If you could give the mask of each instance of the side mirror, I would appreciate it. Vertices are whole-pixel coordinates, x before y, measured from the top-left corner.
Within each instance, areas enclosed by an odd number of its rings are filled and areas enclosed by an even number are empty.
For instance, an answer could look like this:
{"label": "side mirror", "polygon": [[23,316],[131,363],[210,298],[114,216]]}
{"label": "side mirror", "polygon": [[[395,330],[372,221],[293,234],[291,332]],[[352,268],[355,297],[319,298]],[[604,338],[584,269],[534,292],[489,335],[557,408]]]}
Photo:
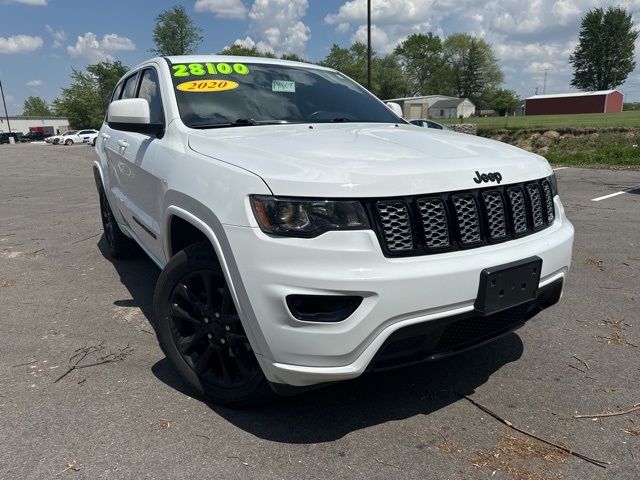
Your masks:
{"label": "side mirror", "polygon": [[164,125],[157,123],[151,123],[150,118],[150,111],[148,102],[145,99],[133,98],[114,101],[109,106],[107,116],[107,123],[111,129],[145,134],[160,135],[164,129]]}
{"label": "side mirror", "polygon": [[402,108],[398,103],[392,102],[387,102],[386,105],[391,111],[399,117],[401,118],[403,117],[403,113]]}

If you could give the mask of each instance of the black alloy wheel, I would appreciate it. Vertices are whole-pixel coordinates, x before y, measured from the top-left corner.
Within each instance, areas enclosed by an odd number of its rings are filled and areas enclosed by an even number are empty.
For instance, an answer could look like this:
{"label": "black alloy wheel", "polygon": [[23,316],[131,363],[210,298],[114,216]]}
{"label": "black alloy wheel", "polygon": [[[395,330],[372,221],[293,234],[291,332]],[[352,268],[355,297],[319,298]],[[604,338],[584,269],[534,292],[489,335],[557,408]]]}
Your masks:
{"label": "black alloy wheel", "polygon": [[193,244],[175,255],[166,266],[158,280],[154,301],[156,329],[160,345],[170,361],[183,378],[200,394],[218,403],[228,405],[247,405],[266,399],[271,392],[245,332],[230,292],[211,246],[207,243]]}
{"label": "black alloy wheel", "polygon": [[225,388],[233,388],[242,386],[253,379],[258,372],[259,367],[245,333],[225,282],[221,282],[212,270],[200,270],[186,275],[174,288],[170,301],[170,312],[171,330],[174,341],[183,359],[198,376],[208,383]]}
{"label": "black alloy wheel", "polygon": [[113,230],[115,222],[114,218],[108,203],[104,190],[100,189],[100,203],[101,217],[105,239],[109,247],[113,250],[114,242],[114,234]]}

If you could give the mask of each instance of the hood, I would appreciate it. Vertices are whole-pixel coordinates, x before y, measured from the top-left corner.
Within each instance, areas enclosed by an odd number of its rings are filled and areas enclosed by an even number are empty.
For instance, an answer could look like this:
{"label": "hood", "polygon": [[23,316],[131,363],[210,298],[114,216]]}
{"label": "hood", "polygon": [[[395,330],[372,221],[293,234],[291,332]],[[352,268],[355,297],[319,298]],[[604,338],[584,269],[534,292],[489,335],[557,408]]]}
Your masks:
{"label": "hood", "polygon": [[499,172],[502,178],[501,184],[514,183],[551,175],[552,171],[547,161],[541,157],[503,143],[470,135],[406,125],[397,126],[390,124],[304,124],[243,127],[197,131],[189,136],[189,146],[196,152],[237,166],[257,174],[263,179],[276,196],[334,197],[386,197],[462,190],[490,186],[496,183],[475,183],[476,173],[485,174]]}

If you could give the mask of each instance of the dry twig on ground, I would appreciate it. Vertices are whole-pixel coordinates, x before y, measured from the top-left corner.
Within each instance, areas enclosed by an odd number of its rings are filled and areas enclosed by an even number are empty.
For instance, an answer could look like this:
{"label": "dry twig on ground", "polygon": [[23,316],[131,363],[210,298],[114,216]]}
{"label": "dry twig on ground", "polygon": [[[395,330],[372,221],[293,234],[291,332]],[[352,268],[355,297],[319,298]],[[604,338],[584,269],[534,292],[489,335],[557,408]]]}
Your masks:
{"label": "dry twig on ground", "polygon": [[576,419],[587,418],[599,418],[617,416],[629,414],[640,410],[640,402],[629,409],[623,411],[611,412],[606,412],[595,414],[591,414],[575,415],[572,417]]}
{"label": "dry twig on ground", "polygon": [[586,361],[583,360],[576,355],[573,355],[573,359],[574,358],[584,365],[587,369],[588,370],[590,370],[590,366],[588,365]]}
{"label": "dry twig on ground", "polygon": [[595,459],[583,454],[577,452],[567,447],[555,443],[520,428],[516,426],[509,421],[503,418],[467,395],[461,394],[456,392],[457,395],[465,399],[475,406],[503,424],[516,431],[567,453],[571,455],[586,461],[594,465],[604,468],[608,465],[610,465],[610,462]]}
{"label": "dry twig on ground", "polygon": [[95,359],[95,361],[88,363],[82,363],[88,356],[104,350],[104,341],[103,341],[96,345],[85,346],[77,349],[68,361],[69,367],[66,372],[57,378],[54,382],[55,384],[74,370],[96,366],[108,363],[114,363],[122,360],[131,353],[133,352],[133,349],[128,345],[123,348],[113,351]]}
{"label": "dry twig on ground", "polygon": [[616,331],[611,337],[601,336],[597,337],[601,339],[608,345],[619,345],[630,346],[638,349],[637,345],[636,345],[628,341],[625,337],[621,335]]}

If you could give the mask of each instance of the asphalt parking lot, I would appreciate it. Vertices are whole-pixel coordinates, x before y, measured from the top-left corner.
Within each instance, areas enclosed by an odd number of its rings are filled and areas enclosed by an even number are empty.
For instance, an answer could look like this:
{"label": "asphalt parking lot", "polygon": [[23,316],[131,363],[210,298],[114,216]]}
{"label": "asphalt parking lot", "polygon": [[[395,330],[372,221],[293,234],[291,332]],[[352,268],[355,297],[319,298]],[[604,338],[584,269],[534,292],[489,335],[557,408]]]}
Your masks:
{"label": "asphalt parking lot", "polygon": [[[640,479],[640,411],[611,417],[574,419],[572,415],[624,411],[640,403],[640,188],[640,172],[569,169],[557,170],[561,196],[577,231],[572,270],[562,302],[533,319],[520,330],[482,348],[437,362],[365,377],[251,410],[228,410],[193,399],[167,365],[149,325],[153,289],[159,270],[145,257],[116,263],[105,258],[96,191],[90,167],[96,153],[89,146],[1,145],[0,154],[0,479],[142,479],[146,478],[295,479],[407,478],[414,479]],[[586,455],[612,463],[604,469],[518,434],[456,394],[466,394],[517,426]],[[68,372],[69,360],[75,353],[90,353],[80,365],[98,364]],[[626,193],[595,201],[591,200],[629,189]]]}

